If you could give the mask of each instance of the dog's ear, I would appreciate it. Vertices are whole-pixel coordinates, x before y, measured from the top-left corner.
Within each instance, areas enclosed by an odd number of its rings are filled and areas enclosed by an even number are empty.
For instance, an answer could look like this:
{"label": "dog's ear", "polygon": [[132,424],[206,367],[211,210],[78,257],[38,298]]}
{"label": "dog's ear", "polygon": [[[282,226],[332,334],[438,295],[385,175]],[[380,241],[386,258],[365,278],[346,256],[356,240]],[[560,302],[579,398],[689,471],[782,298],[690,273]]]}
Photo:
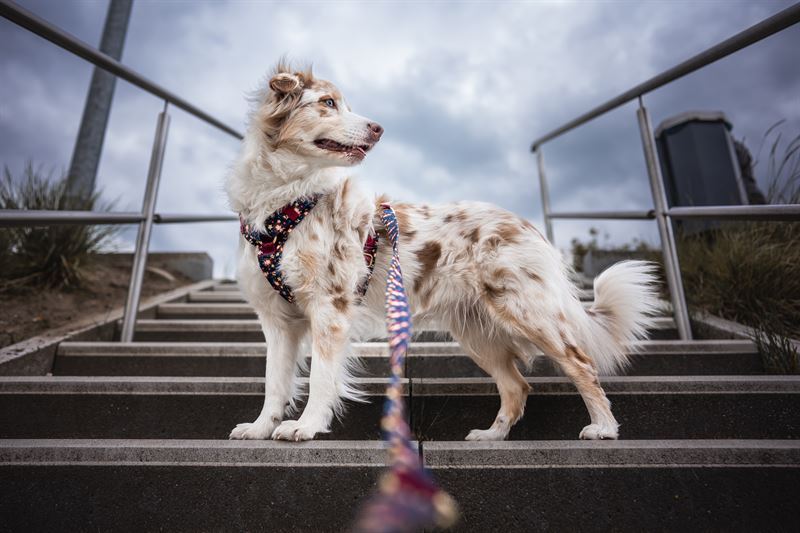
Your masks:
{"label": "dog's ear", "polygon": [[281,96],[295,92],[297,90],[302,88],[303,84],[301,79],[297,75],[288,73],[278,73],[270,80],[269,85],[271,89]]}

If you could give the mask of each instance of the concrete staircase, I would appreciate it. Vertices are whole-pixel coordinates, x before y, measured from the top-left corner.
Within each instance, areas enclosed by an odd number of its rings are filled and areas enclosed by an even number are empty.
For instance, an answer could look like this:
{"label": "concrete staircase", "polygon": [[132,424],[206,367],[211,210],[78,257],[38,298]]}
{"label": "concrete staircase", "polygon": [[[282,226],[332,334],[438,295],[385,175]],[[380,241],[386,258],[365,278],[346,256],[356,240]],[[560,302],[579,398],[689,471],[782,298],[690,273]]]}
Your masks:
{"label": "concrete staircase", "polygon": [[[387,347],[378,341],[356,345],[366,371],[362,381],[372,401],[351,406],[345,419],[319,440],[300,444],[224,440],[235,423],[254,420],[260,409],[263,390],[264,349],[258,324],[233,283],[221,283],[177,302],[160,305],[154,319],[139,320],[135,343],[66,342],[59,345],[52,376],[0,377],[0,522],[2,530],[194,530],[338,531],[346,529],[360,501],[372,491],[386,461],[378,427],[388,367]],[[406,365],[408,414],[426,463],[463,508],[459,531],[511,530],[787,530],[796,527],[800,461],[800,380],[795,376],[765,376],[757,352],[748,340],[676,341],[672,320],[662,319],[627,375],[602,379],[621,424],[621,441],[581,442],[576,437],[589,418],[573,386],[542,359],[527,378],[533,387],[524,418],[502,443],[467,443],[462,440],[470,429],[489,427],[499,403],[493,383],[461,353],[459,346],[434,332],[419,333]]]}

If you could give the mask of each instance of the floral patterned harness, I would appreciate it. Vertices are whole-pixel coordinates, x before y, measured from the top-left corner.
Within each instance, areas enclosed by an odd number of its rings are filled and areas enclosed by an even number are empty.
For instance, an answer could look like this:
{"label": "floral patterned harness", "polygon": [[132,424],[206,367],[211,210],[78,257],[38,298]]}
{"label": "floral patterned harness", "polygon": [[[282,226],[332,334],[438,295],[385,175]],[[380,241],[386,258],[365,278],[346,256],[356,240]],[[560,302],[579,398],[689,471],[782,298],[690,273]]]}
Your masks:
{"label": "floral patterned harness", "polygon": [[[322,195],[316,194],[306,198],[301,198],[290,203],[271,214],[264,222],[265,232],[253,229],[240,215],[240,229],[241,233],[247,241],[258,249],[258,264],[269,283],[287,302],[292,303],[296,300],[293,291],[284,281],[280,266],[284,246],[294,228],[302,221],[315,206]],[[363,248],[364,258],[368,268],[368,273],[357,289],[357,293],[363,297],[366,292],[374,267],[378,244],[378,235],[373,233],[368,236]]]}

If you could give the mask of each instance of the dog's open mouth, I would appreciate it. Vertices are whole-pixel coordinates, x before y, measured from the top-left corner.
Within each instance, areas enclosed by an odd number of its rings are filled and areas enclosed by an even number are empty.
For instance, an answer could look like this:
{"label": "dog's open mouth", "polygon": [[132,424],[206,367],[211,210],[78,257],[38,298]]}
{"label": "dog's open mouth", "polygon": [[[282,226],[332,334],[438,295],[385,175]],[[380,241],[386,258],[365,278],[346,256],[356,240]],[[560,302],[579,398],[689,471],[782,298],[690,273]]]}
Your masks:
{"label": "dog's open mouth", "polygon": [[366,154],[373,146],[372,144],[354,145],[345,145],[329,139],[319,139],[314,141],[314,143],[318,148],[330,151],[343,153],[350,156],[362,159],[366,156]]}

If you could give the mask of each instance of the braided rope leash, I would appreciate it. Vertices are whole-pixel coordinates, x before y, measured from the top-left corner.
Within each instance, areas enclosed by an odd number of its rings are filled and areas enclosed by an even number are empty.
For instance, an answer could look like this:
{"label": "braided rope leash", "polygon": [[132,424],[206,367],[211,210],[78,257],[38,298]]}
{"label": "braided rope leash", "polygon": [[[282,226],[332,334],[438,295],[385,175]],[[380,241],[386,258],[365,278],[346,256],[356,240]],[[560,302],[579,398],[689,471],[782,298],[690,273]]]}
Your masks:
{"label": "braided rope leash", "polygon": [[381,426],[384,439],[388,445],[391,468],[381,479],[378,494],[372,497],[361,511],[354,528],[355,532],[396,532],[415,531],[431,527],[449,527],[455,523],[458,513],[454,500],[437,485],[430,472],[423,467],[416,445],[412,442],[410,429],[404,415],[405,411],[402,390],[403,366],[412,331],[411,316],[403,281],[398,252],[399,225],[395,214],[389,204],[381,204],[381,218],[392,246],[392,256],[386,285],[386,316],[389,341],[391,374],[387,389]]}

